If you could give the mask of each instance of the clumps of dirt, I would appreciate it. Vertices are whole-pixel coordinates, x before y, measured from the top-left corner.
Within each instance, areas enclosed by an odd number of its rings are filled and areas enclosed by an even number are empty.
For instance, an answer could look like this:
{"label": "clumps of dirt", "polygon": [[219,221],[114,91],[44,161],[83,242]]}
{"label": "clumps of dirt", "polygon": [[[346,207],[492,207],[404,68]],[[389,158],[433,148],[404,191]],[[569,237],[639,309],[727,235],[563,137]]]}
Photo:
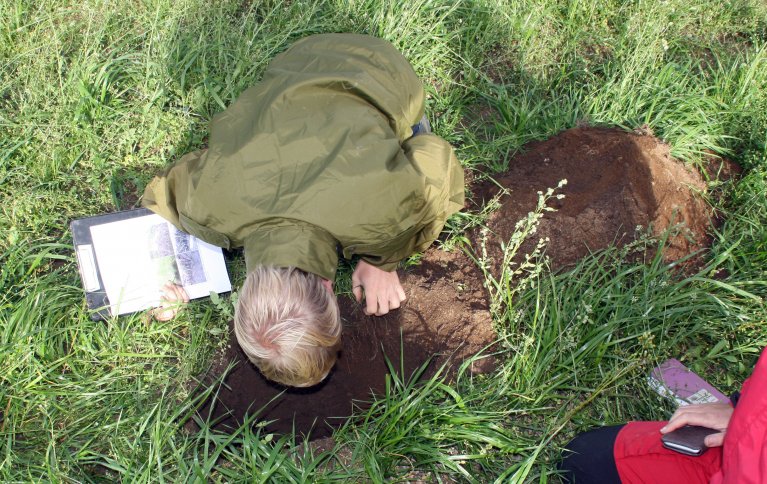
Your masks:
{"label": "clumps of dirt", "polygon": [[[518,221],[535,208],[538,198],[537,192],[556,187],[560,180],[567,179],[567,184],[556,192],[566,195],[563,199],[551,199],[549,205],[557,211],[545,213],[534,236],[523,245],[520,253],[530,253],[540,238],[549,239],[546,250],[554,270],[570,265],[592,252],[615,244],[619,246],[630,242],[649,229],[653,235],[659,236],[670,228],[676,228],[664,247],[663,258],[669,261],[677,260],[702,248],[708,243],[707,234],[710,225],[711,213],[701,195],[707,187],[701,176],[670,156],[669,147],[653,136],[626,132],[621,130],[582,127],[571,129],[545,141],[531,144],[525,152],[511,160],[509,170],[496,178],[496,183],[489,180],[477,188],[478,199],[484,204],[498,194],[500,185],[511,192],[500,197],[500,208],[491,215],[486,224],[491,233],[486,244],[492,261],[497,263],[501,256],[500,244],[510,238]],[[480,235],[474,234],[476,244]]]}
{"label": "clumps of dirt", "polygon": [[[459,251],[447,252],[432,248],[424,256],[418,266],[401,272],[401,281],[409,298],[401,308],[383,317],[365,316],[360,305],[345,296],[338,297],[344,326],[342,351],[335,368],[322,384],[306,389],[287,388],[267,381],[245,357],[231,331],[229,343],[224,355],[218,358],[203,382],[209,383],[222,373],[233,360],[236,364],[217,393],[198,412],[202,418],[217,422],[215,427],[224,431],[238,426],[248,414],[258,413],[258,420],[269,422],[266,431],[289,434],[295,427],[297,432],[319,438],[331,435],[333,427],[341,426],[352,413],[354,404],[363,408],[373,393],[383,394],[387,372],[386,357],[400,376],[406,379],[423,365],[430,361],[424,376],[428,379],[443,363],[448,362],[448,373],[454,373],[460,363],[491,345],[496,338],[482,288],[481,276],[474,263]],[[494,361],[489,357],[474,361],[470,371],[485,372],[493,368]]]}

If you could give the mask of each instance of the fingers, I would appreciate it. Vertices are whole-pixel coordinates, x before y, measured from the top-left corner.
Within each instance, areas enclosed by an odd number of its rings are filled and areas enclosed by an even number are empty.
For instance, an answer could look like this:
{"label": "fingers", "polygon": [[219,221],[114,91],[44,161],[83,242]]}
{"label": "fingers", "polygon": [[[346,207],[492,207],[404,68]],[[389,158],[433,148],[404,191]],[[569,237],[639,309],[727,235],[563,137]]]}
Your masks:
{"label": "fingers", "polygon": [[406,299],[406,295],[404,290],[401,284],[397,284],[396,292],[400,303],[405,301]]}
{"label": "fingers", "polygon": [[674,414],[667,424],[659,430],[663,434],[668,433],[672,431],[682,427],[688,424],[688,418],[684,415],[680,416],[676,416],[676,414]]}
{"label": "fingers", "polygon": [[352,291],[356,300],[361,303],[364,298],[364,305],[363,310],[366,315],[373,315],[382,316],[395,309],[399,308],[406,297],[404,290],[401,285],[396,271],[386,271],[360,260],[352,275]]}
{"label": "fingers", "polygon": [[177,310],[170,308],[156,308],[152,311],[152,315],[155,320],[163,322],[168,321],[174,318],[177,313]]}
{"label": "fingers", "polygon": [[170,282],[167,282],[162,288],[163,298],[168,301],[175,301],[179,302],[188,303],[189,299],[188,295],[183,287]]}
{"label": "fingers", "polygon": [[727,404],[700,404],[681,407],[674,412],[667,425],[661,429],[661,433],[667,433],[686,425],[696,425],[710,428],[718,430],[723,430],[727,428],[732,411],[732,407]]}
{"label": "fingers", "polygon": [[[380,316],[387,314],[390,309],[389,301],[385,298],[383,298],[379,291],[372,289],[369,290],[365,289],[365,304],[363,310],[364,314]],[[362,285],[358,289],[361,295],[362,292]],[[361,297],[356,300],[360,301]]]}
{"label": "fingers", "polygon": [[397,279],[396,284],[392,287],[389,296],[389,310],[397,309],[401,307],[401,303],[406,300],[406,295],[403,288]]}
{"label": "fingers", "polygon": [[718,447],[723,445],[725,434],[724,432],[719,432],[719,433],[708,435],[704,440],[705,445],[708,447]]}
{"label": "fingers", "polygon": [[402,301],[400,300],[399,296],[396,292],[392,294],[388,301],[388,310],[392,310],[400,308],[401,304]]}
{"label": "fingers", "polygon": [[679,407],[674,413],[671,417],[668,422],[664,427],[660,429],[660,432],[665,434],[689,424],[690,422],[690,415],[688,407]]}
{"label": "fingers", "polygon": [[162,321],[167,321],[173,319],[178,313],[182,309],[183,305],[189,302],[189,297],[185,290],[181,286],[168,282],[160,289],[162,290],[161,303],[159,307],[152,309],[150,313],[155,320]]}
{"label": "fingers", "polygon": [[370,294],[366,294],[364,312],[366,315],[370,315],[374,314],[378,315],[379,311],[379,305],[378,301],[377,296]]}
{"label": "fingers", "polygon": [[404,291],[400,285],[397,289],[393,288],[379,292],[366,292],[364,314],[371,315],[382,316],[387,314],[391,311],[400,308],[402,303],[406,298]]}
{"label": "fingers", "polygon": [[363,293],[363,288],[362,284],[358,275],[358,271],[356,269],[352,276],[352,291],[355,298],[358,303],[361,302]]}
{"label": "fingers", "polygon": [[168,321],[174,318],[180,309],[176,303],[171,303],[164,299],[164,296],[160,307],[155,308],[151,311],[152,317],[158,321]]}

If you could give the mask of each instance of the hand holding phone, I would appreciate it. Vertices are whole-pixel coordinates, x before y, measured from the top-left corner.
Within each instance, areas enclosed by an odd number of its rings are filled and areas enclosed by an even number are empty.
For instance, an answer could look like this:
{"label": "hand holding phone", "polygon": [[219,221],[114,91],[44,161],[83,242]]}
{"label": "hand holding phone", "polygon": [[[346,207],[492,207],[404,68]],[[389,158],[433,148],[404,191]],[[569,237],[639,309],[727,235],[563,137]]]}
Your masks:
{"label": "hand holding phone", "polygon": [[[706,447],[710,447],[721,446],[734,408],[728,404],[717,403],[715,404],[705,404],[691,405],[678,408],[671,418],[666,426],[661,429],[662,434],[667,435],[680,429],[685,426],[698,426],[713,430],[704,436]],[[693,455],[700,455],[703,451],[701,450],[699,454],[690,454]]]}
{"label": "hand holding phone", "polygon": [[718,430],[700,426],[686,425],[663,435],[661,441],[664,447],[690,456],[701,456],[708,448],[705,444],[705,440],[706,436],[720,432]]}

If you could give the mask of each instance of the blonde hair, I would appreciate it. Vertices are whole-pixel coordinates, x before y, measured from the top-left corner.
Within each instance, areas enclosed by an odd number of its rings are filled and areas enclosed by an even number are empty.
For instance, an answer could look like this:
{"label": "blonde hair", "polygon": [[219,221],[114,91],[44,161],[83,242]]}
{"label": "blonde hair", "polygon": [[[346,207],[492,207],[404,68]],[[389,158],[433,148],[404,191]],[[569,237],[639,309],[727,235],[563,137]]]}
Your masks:
{"label": "blonde hair", "polygon": [[268,379],[290,386],[305,387],[317,384],[327,375],[335,362],[340,348],[341,326],[338,306],[335,296],[324,287],[322,277],[291,267],[259,266],[248,274],[241,290],[234,318],[234,327],[237,340],[248,357]]}

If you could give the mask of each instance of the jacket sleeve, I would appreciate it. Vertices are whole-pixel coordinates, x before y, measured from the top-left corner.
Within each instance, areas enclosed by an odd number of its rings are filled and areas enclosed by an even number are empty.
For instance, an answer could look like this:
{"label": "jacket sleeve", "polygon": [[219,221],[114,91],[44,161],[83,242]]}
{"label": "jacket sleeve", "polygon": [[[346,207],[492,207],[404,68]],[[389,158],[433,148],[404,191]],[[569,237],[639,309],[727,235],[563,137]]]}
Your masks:
{"label": "jacket sleeve", "polygon": [[767,348],[762,353],[752,374],[743,385],[740,398],[728,426],[723,446],[722,470],[721,479],[712,479],[712,482],[737,483],[758,483],[767,481]]}
{"label": "jacket sleeve", "polygon": [[205,155],[206,150],[200,150],[185,155],[167,168],[150,182],[145,189],[142,199],[142,206],[160,215],[181,230],[184,230],[179,219],[179,211],[183,211],[187,198],[189,177],[192,167],[197,165]]}
{"label": "jacket sleeve", "polygon": [[418,252],[425,251],[439,236],[447,219],[453,214],[462,209],[464,204],[464,183],[463,170],[448,142],[435,135],[418,135],[403,142],[403,150],[405,155],[424,178],[423,193],[426,209],[420,223],[395,236],[381,247],[380,253],[362,256],[365,261],[387,271],[395,270],[400,261]]}

